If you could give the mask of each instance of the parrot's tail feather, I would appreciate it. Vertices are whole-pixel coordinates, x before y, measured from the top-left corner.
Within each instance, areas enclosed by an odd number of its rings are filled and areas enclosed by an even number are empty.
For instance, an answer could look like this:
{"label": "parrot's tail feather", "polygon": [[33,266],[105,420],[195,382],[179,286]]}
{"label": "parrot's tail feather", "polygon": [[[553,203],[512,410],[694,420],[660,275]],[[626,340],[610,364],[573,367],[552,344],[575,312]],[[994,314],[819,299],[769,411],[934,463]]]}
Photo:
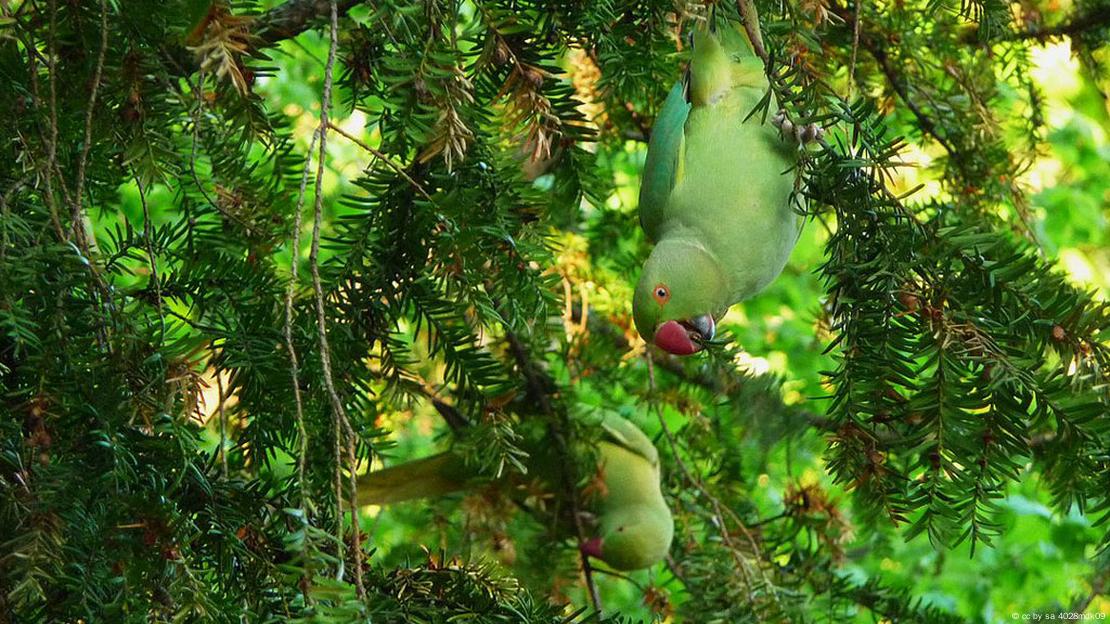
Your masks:
{"label": "parrot's tail feather", "polygon": [[466,481],[458,457],[447,452],[362,475],[358,481],[358,505],[385,505],[415,499],[441,496],[465,488]]}

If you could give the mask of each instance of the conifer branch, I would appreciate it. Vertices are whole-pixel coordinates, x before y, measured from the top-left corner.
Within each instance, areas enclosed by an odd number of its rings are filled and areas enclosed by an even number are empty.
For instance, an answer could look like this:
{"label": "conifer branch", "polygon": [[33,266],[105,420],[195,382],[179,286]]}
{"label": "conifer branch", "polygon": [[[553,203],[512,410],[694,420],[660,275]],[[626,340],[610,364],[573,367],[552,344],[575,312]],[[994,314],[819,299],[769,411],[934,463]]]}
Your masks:
{"label": "conifer branch", "polygon": [[[996,38],[1003,40],[1026,40],[1033,39],[1043,44],[1055,38],[1081,36],[1091,31],[1110,28],[1110,5],[1101,5],[1087,11],[1079,10],[1069,19],[1052,26],[1031,27],[1021,30],[1012,31]],[[976,35],[977,31],[970,31],[963,36],[964,43],[981,43]]]}
{"label": "conifer branch", "polygon": [[[558,417],[551,402],[545,381],[536,370],[524,345],[512,331],[506,331],[506,337],[513,357],[524,378],[529,398],[539,406],[541,413],[550,419]],[[564,496],[570,504],[578,542],[580,545],[586,541],[586,533],[581,516],[579,502],[579,493],[575,491],[574,486],[577,481],[573,472],[570,449],[564,432],[569,424],[564,416],[559,418],[561,430],[554,422],[549,422],[548,431],[553,438],[561,456],[565,459],[562,466],[562,482],[564,486]],[[580,551],[579,556],[584,580],[592,605],[599,615],[603,610],[600,594],[593,576],[593,569],[587,554]]]}
{"label": "conifer branch", "polygon": [[267,11],[254,22],[255,37],[266,46],[272,46],[284,40],[293,38],[316,25],[319,21],[329,19],[334,4],[336,15],[344,15],[352,8],[362,3],[362,0],[339,0],[333,3],[326,0],[290,0]]}
{"label": "conifer branch", "polygon": [[[717,529],[723,544],[729,552],[749,591],[754,587],[755,578],[752,567],[757,571],[764,588],[770,590],[773,605],[778,611],[782,609],[777,589],[763,567],[764,555],[749,529],[733,510],[721,504],[720,500],[709,491],[702,481],[684,462],[677,442],[667,423],[660,405],[656,400],[656,386],[652,354],[648,351],[645,355],[648,369],[649,394],[655,414],[670,448],[675,462],[687,483],[709,502],[713,510],[713,524]],[[733,541],[727,524],[730,519],[736,527],[744,536],[757,563],[753,566]],[[752,602],[756,602],[753,595]]]}

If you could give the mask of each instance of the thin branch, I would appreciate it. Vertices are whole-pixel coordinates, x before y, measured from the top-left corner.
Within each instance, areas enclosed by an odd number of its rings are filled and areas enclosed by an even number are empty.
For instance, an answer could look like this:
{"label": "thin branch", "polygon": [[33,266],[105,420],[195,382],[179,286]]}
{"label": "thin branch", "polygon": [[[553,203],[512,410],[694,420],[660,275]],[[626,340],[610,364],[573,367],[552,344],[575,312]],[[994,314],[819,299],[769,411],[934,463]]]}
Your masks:
{"label": "thin branch", "polygon": [[647,592],[647,587],[635,579],[628,575],[614,570],[603,568],[594,568],[594,572],[604,575],[609,576],[623,580],[631,584],[635,587],[642,593]]}
{"label": "thin branch", "polygon": [[91,147],[93,119],[102,78],[108,43],[107,0],[101,0],[100,9],[100,23],[101,33],[100,46],[93,78],[92,86],[85,113],[84,132],[84,140],[77,165],[75,190],[72,200],[72,212],[71,216],[75,239],[90,261],[91,267],[93,259],[89,253],[93,242],[87,239],[88,234],[84,228],[83,193],[84,189],[88,156]]}
{"label": "thin branch", "polygon": [[[68,240],[63,227],[61,221],[54,190],[54,172],[57,155],[57,143],[58,131],[56,85],[56,0],[51,0],[49,6],[50,13],[48,29],[48,48],[46,58],[47,62],[49,93],[49,134],[47,162],[44,180],[46,187],[46,198],[52,221],[60,241]],[[37,73],[32,55],[32,86],[36,94],[36,104],[38,104],[37,89]],[[28,46],[28,50],[33,50],[35,46]]]}
{"label": "thin branch", "polygon": [[[198,147],[200,139],[201,117],[197,111],[202,111],[207,105],[203,97],[201,86],[205,78],[202,72],[199,84],[195,84],[187,74],[183,78],[196,101],[196,111],[185,102],[186,95],[180,86],[175,82],[171,82],[163,77],[161,81],[166,88],[180,96],[179,100],[189,116],[192,122],[191,144],[189,166],[192,180],[196,185],[198,191],[207,203],[223,217],[240,225],[246,234],[250,235],[252,231],[252,225],[220,204],[206,190],[197,170]],[[179,69],[177,62],[169,51],[163,48],[163,53],[167,61]]]}
{"label": "thin branch", "polygon": [[356,137],[329,121],[327,127],[340,134],[377,158],[383,161],[401,176],[428,201],[434,201],[427,191],[415,180],[408,174],[402,166],[392,161],[387,155]]}
{"label": "thin branch", "polygon": [[284,303],[285,312],[283,332],[290,363],[290,370],[295,402],[295,411],[298,430],[299,446],[297,465],[301,508],[307,512],[308,498],[305,482],[305,469],[308,441],[308,434],[304,418],[303,403],[299,379],[299,363],[292,332],[294,312],[293,307],[293,299],[298,280],[298,270],[300,250],[300,233],[302,225],[302,216],[308,179],[312,163],[312,155],[318,136],[314,133],[310,142],[304,165],[294,212],[294,220],[291,244],[291,273]]}
{"label": "thin branch", "polygon": [[[726,523],[726,514],[741,532],[751,548],[753,556],[757,559],[762,559],[761,550],[754,537],[742,520],[729,508],[722,505],[717,497],[712,494],[700,479],[686,466],[681,457],[676,439],[667,424],[662,409],[653,401],[657,417],[676,463],[687,482],[697,490],[712,505],[714,516],[713,520],[718,529],[723,543],[730,552],[748,586],[752,587],[751,563],[741,556],[741,552],[734,543]],[[762,565],[753,566],[761,577],[765,587],[770,588],[772,600],[781,608],[778,594]],[[647,359],[649,378],[649,393],[654,398],[656,387],[651,352],[647,352]]]}
{"label": "thin branch", "polygon": [[[250,38],[254,52],[273,47],[285,40],[291,39],[316,26],[329,15],[331,2],[324,0],[289,0],[284,3],[271,9],[260,15],[253,21]],[[188,75],[199,70],[199,64],[194,54],[183,45],[178,44],[168,48],[167,52],[178,75]],[[352,8],[363,3],[359,0],[342,0],[336,4],[337,14],[345,14]]]}
{"label": "thin branch", "polygon": [[755,53],[766,65],[770,65],[770,59],[765,47],[761,32],[758,13],[753,0],[737,0],[737,5],[741,15],[744,26]]}
{"label": "thin branch", "polygon": [[[654,368],[659,367],[682,382],[702,387],[715,395],[728,394],[751,380],[738,371],[730,371],[721,376],[715,375],[706,370],[697,373],[691,372],[676,356],[664,355],[661,359],[651,358],[652,365],[648,368],[654,378]],[[588,311],[586,317],[587,326],[590,333],[603,336],[612,341],[618,351],[627,352],[632,348],[621,329],[614,323],[592,311]],[[811,411],[791,408],[793,412],[804,418],[814,428],[825,431],[834,432],[839,429],[839,425],[827,418]],[[575,322],[582,322],[582,308],[576,305],[572,308],[571,319]]]}
{"label": "thin branch", "polygon": [[[300,499],[300,506],[307,520],[309,500],[306,484],[306,461],[309,437],[304,417],[303,400],[300,387],[298,357],[292,334],[293,318],[293,299],[298,280],[298,270],[300,250],[300,236],[307,184],[312,162],[312,155],[317,139],[317,134],[313,133],[306,155],[294,212],[294,223],[290,248],[291,254],[291,273],[284,303],[284,320],[283,333],[290,364],[290,374],[294,395],[295,413],[299,442],[297,460],[298,484]],[[310,572],[306,566],[302,580],[302,594],[306,604],[311,606],[312,600],[309,590]]]}
{"label": "thin branch", "polygon": [[225,481],[228,477],[227,446],[227,424],[225,408],[225,400],[223,384],[218,369],[215,372],[217,387],[217,409],[220,431],[220,451],[221,469],[222,475]]}
{"label": "thin branch", "polygon": [[[867,34],[857,32],[853,34],[854,39],[858,38],[858,45],[863,47],[876,61],[881,71],[896,94],[917,120],[921,130],[936,140],[950,156],[958,156],[958,151],[947,138],[940,134],[934,122],[917,104],[899,75],[884,47]],[[828,8],[845,23],[854,19],[846,7],[832,2]],[[859,24],[856,18],[856,27],[858,32]],[[854,51],[857,44],[853,44]]]}
{"label": "thin branch", "polygon": [[[334,76],[334,69],[338,44],[338,8],[335,0],[330,1],[329,51],[321,103],[321,116],[317,131],[318,151],[315,183],[314,220],[310,257],[310,267],[315,298],[319,347],[325,386],[333,412],[335,436],[336,496],[339,541],[342,545],[342,489],[340,485],[342,436],[347,433],[352,525],[352,537],[355,560],[355,583],[359,598],[366,596],[362,580],[362,557],[357,500],[357,479],[353,448],[355,440],[343,403],[336,390],[331,365],[331,358],[327,332],[323,290],[319,270],[319,253],[323,214],[323,178],[325,166],[328,122]],[[338,552],[340,562],[344,560],[343,552]],[[341,578],[343,566],[341,562],[338,573]]]}
{"label": "thin branch", "polygon": [[847,77],[848,84],[847,89],[847,100],[851,102],[855,81],[855,74],[857,62],[859,45],[861,22],[861,9],[863,0],[854,0],[855,5],[855,9],[853,17],[853,39]]}
{"label": "thin branch", "polygon": [[958,151],[945,137],[941,135],[932,119],[921,110],[914,98],[910,95],[904,82],[900,79],[897,71],[892,64],[885,50],[880,46],[874,44],[869,38],[861,37],[861,43],[876,61],[891,87],[917,120],[922,130],[937,141],[950,156],[958,156]]}

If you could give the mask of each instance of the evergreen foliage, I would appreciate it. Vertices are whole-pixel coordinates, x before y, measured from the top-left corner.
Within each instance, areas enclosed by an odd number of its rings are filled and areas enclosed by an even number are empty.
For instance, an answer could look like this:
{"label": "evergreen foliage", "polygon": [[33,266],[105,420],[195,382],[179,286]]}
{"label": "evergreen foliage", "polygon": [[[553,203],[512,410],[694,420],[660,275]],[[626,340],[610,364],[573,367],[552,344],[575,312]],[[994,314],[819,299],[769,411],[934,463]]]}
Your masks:
{"label": "evergreen foliage", "polygon": [[[772,92],[794,127],[821,127],[794,172],[811,248],[820,240],[822,300],[774,301],[809,319],[804,333],[828,397],[787,398],[798,380],[754,374],[742,364],[768,342],[766,326],[729,316],[734,341],[683,361],[648,352],[631,327],[631,286],[646,250],[631,194],[652,122],[688,53],[685,37],[700,21],[751,18],[753,5],[675,0],[286,1],[8,0],[0,9],[0,449],[0,622],[131,621],[617,622],[624,616],[695,622],[828,621],[954,622],[992,617],[935,603],[857,563],[923,533],[938,557],[964,543],[976,554],[1004,540],[1015,487],[1035,478],[1081,554],[1110,543],[1110,308],[1103,294],[1078,287],[1061,270],[1037,209],[1022,179],[1062,131],[1048,122],[1030,56],[1047,41],[1069,40],[1085,80],[1109,89],[1110,3],[1076,0],[1064,12],[1034,0],[757,1]],[[676,541],[666,565],[629,578],[582,566],[567,518],[577,518],[591,441],[575,417],[599,409],[621,410],[656,438],[676,519]],[[355,473],[449,444],[489,477],[524,471],[520,439],[538,432],[563,456],[562,491],[507,500],[482,492],[388,510],[349,510]],[[1059,205],[1108,217],[1098,173],[1057,191]],[[929,157],[927,194],[901,182],[912,155]],[[1090,594],[1105,590],[1106,556],[1091,563]],[[791,467],[807,458],[831,479],[802,479]],[[1074,234],[1094,246],[1110,242],[1098,231]]]}

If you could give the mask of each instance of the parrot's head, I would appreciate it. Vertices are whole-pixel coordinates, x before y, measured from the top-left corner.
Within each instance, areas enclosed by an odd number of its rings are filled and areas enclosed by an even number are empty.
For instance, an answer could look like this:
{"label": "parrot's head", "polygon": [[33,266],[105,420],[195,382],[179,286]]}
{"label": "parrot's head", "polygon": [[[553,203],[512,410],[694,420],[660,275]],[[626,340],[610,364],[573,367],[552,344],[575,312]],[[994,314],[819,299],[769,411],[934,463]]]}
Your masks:
{"label": "parrot's head", "polygon": [[643,338],[672,354],[687,355],[700,351],[715,335],[715,318],[727,310],[728,287],[724,272],[716,258],[697,242],[680,239],[664,239],[653,250],[645,264],[634,294],[633,313],[637,329]]}
{"label": "parrot's head", "polygon": [[635,570],[649,567],[663,560],[669,551],[673,536],[673,520],[669,510],[665,505],[646,505],[627,508],[620,513],[615,513],[603,523],[601,535],[583,542],[579,549],[585,554],[601,560],[617,570]]}

